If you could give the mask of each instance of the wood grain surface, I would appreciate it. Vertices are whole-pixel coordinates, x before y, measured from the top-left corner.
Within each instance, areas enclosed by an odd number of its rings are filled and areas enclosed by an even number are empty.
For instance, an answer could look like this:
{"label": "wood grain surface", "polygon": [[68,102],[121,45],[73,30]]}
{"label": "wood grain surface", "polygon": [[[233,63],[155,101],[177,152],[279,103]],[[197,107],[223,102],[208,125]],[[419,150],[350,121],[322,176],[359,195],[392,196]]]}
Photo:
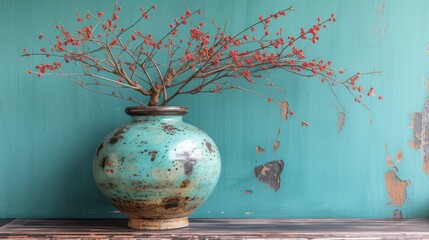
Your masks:
{"label": "wood grain surface", "polygon": [[16,219],[0,228],[0,238],[48,238],[71,239],[81,238],[90,239],[109,238],[170,239],[270,239],[415,239],[429,239],[429,219],[309,219],[191,219],[190,227],[182,229],[161,231],[147,231],[135,230],[127,228],[127,219]]}

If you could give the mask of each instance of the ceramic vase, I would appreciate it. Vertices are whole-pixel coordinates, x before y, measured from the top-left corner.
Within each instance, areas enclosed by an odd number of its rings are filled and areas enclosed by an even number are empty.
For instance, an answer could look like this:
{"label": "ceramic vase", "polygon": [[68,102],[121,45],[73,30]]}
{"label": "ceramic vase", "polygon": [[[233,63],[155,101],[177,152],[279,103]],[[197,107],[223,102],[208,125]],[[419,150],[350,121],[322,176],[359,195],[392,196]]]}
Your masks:
{"label": "ceramic vase", "polygon": [[184,122],[182,118],[189,110],[184,107],[129,107],[125,112],[132,117],[131,122],[115,130],[105,137],[97,149],[93,162],[93,171],[95,182],[103,194],[110,200],[112,204],[130,218],[127,225],[131,228],[152,230],[182,228],[189,225],[188,216],[205,201],[215,188],[219,178],[221,167],[220,155],[217,146],[209,136],[201,130],[194,126]]}

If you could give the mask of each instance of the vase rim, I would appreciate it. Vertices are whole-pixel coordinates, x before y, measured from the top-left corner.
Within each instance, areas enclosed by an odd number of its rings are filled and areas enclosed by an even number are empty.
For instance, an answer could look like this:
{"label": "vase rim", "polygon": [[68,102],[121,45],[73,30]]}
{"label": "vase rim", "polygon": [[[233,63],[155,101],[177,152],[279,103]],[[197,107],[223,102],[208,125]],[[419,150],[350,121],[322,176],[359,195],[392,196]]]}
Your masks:
{"label": "vase rim", "polygon": [[128,107],[125,109],[125,113],[131,116],[146,116],[165,115],[184,115],[188,112],[188,108],[183,106],[147,106],[145,107]]}

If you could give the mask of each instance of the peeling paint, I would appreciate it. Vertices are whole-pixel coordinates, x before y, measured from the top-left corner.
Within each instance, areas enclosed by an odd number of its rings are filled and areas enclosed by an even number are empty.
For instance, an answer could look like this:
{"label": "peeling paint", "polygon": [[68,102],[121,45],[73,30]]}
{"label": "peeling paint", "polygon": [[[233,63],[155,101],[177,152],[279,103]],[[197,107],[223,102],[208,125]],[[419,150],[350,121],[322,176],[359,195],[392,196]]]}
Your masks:
{"label": "peeling paint", "polygon": [[384,38],[387,30],[387,26],[386,21],[384,18],[385,7],[386,1],[384,0],[380,0],[382,1],[379,1],[376,11],[375,20],[375,25],[373,26],[371,31],[374,36],[378,38],[379,38],[379,42],[382,43],[384,42]]}
{"label": "peeling paint", "polygon": [[280,177],[284,167],[284,163],[281,159],[276,161],[272,161],[267,163],[263,165],[257,166],[254,169],[254,174],[257,179],[262,182],[266,183],[270,186],[269,187],[273,188],[275,192],[280,189],[280,185],[281,181]]}
{"label": "peeling paint", "polygon": [[380,5],[378,6],[376,15],[382,17],[384,17],[385,4],[385,0],[382,0]]}
{"label": "peeling paint", "polygon": [[388,154],[386,157],[386,163],[388,167],[395,167],[394,162],[392,160],[392,156]]}
{"label": "peeling paint", "polygon": [[413,140],[409,142],[409,146],[414,149],[416,150],[420,148],[421,147],[422,139],[422,113],[420,112],[416,112],[412,114],[412,120],[411,127],[413,130]]}
{"label": "peeling paint", "polygon": [[412,122],[411,127],[413,130],[413,140],[409,142],[409,147],[416,150],[421,148],[422,153],[423,167],[423,171],[427,174],[429,174],[429,98],[427,98],[422,112],[416,112],[412,114]]}
{"label": "peeling paint", "polygon": [[337,124],[338,132],[342,132],[341,131],[344,125],[345,119],[346,116],[344,112],[340,112],[338,113]]}
{"label": "peeling paint", "polygon": [[247,194],[253,194],[253,190],[244,190],[244,193]]}
{"label": "peeling paint", "polygon": [[280,108],[281,108],[282,113],[282,117],[286,122],[287,118],[287,115],[289,110],[288,109],[288,103],[287,101],[283,101],[279,103]]}
{"label": "peeling paint", "polygon": [[265,152],[265,149],[261,148],[263,147],[257,146],[256,148],[256,152],[257,154],[261,154],[261,153]]}
{"label": "peeling paint", "polygon": [[403,155],[402,151],[398,151],[395,156],[396,162],[401,162],[403,159]]}
{"label": "peeling paint", "polygon": [[392,213],[392,218],[395,219],[402,219],[402,214],[401,210],[394,210]]}
{"label": "peeling paint", "polygon": [[398,206],[402,206],[404,202],[406,195],[406,187],[410,185],[410,181],[409,180],[405,181],[403,181],[396,176],[396,171],[389,171],[385,173],[385,183],[387,192],[392,203],[392,205]]}
{"label": "peeling paint", "polygon": [[392,159],[391,155],[388,154],[386,157],[387,162],[388,161],[392,161]]}
{"label": "peeling paint", "polygon": [[273,145],[273,151],[276,153],[280,145],[280,141],[276,140]]}

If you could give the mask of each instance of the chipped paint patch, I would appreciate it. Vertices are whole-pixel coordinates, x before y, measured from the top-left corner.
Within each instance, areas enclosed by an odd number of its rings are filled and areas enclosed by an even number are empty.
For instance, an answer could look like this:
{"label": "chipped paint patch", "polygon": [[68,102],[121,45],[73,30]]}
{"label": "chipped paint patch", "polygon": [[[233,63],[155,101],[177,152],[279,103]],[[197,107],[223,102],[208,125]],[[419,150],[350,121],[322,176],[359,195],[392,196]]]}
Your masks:
{"label": "chipped paint patch", "polygon": [[284,167],[284,163],[281,159],[276,161],[272,161],[267,163],[263,165],[257,166],[254,169],[254,174],[257,179],[262,182],[267,183],[269,187],[273,188],[275,192],[280,189],[280,185],[281,181],[280,177]]}
{"label": "chipped paint patch", "polygon": [[422,113],[420,112],[416,112],[412,114],[412,120],[411,127],[413,130],[413,140],[409,142],[409,146],[414,149],[416,150],[420,148],[422,143]]}
{"label": "chipped paint patch", "polygon": [[280,145],[280,141],[276,140],[273,145],[273,151],[276,153]]}
{"label": "chipped paint patch", "polygon": [[387,155],[386,158],[386,163],[388,167],[394,167],[394,162],[392,161],[392,157],[389,155]]}
{"label": "chipped paint patch", "polygon": [[253,190],[244,190],[244,193],[247,194],[253,194]]}
{"label": "chipped paint patch", "polygon": [[394,210],[392,213],[392,218],[395,219],[402,219],[402,214],[401,210]]}
{"label": "chipped paint patch", "polygon": [[398,206],[402,206],[404,202],[406,195],[406,188],[410,185],[410,181],[409,180],[405,181],[403,181],[396,176],[396,171],[389,171],[385,173],[385,183],[387,192],[392,203],[392,205]]}
{"label": "chipped paint patch", "polygon": [[345,119],[346,116],[344,112],[340,112],[338,113],[337,122],[337,126],[338,132],[342,132],[341,131],[344,125]]}
{"label": "chipped paint patch", "polygon": [[282,117],[286,122],[287,118],[287,115],[289,110],[288,107],[288,102],[286,101],[281,101],[283,102],[279,102],[279,105],[281,109],[282,113]]}
{"label": "chipped paint patch", "polygon": [[423,167],[423,171],[427,174],[429,174],[429,97],[425,103],[424,108],[422,112],[416,112],[412,114],[412,122],[411,127],[413,130],[413,140],[409,142],[409,146],[413,149],[418,150],[416,149],[421,149],[422,153]]}
{"label": "chipped paint patch", "polygon": [[402,151],[398,151],[395,156],[396,162],[401,162],[403,159],[403,155]]}
{"label": "chipped paint patch", "polygon": [[256,152],[257,154],[261,154],[261,153],[265,152],[265,149],[261,148],[263,147],[257,146],[256,148]]}

